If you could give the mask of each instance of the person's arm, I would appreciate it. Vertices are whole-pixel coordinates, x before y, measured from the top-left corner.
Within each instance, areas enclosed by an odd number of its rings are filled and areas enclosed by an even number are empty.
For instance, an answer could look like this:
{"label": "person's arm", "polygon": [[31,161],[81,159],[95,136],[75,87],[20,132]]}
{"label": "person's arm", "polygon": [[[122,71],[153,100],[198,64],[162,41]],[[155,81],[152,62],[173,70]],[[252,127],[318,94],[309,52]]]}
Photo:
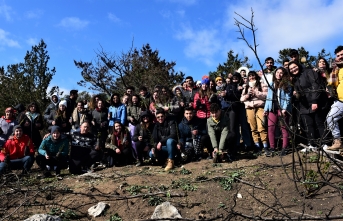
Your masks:
{"label": "person's arm", "polygon": [[45,145],[47,140],[45,138],[41,143],[39,147],[38,152],[39,154],[45,156],[46,154],[47,153],[45,148],[47,147]]}
{"label": "person's arm", "polygon": [[127,109],[124,104],[121,111],[121,122],[124,126],[125,125],[127,116]]}
{"label": "person's arm", "polygon": [[59,149],[60,154],[63,156],[68,156],[69,152],[69,141],[66,137],[64,140],[63,138],[62,146],[60,147],[61,151]]}
{"label": "person's arm", "polygon": [[229,132],[228,125],[227,123],[226,125],[222,130],[220,138],[219,147],[218,146],[219,150],[223,150],[225,145],[226,140]]}
{"label": "person's arm", "polygon": [[217,148],[218,150],[218,143],[216,139],[215,132],[212,126],[211,125],[210,121],[212,121],[212,119],[208,118],[207,120],[207,124],[208,134],[210,138],[213,149]]}
{"label": "person's arm", "polygon": [[170,131],[169,135],[161,139],[160,141],[162,145],[162,146],[166,146],[165,145],[168,139],[173,139],[177,141],[177,129],[178,129],[175,122],[173,121],[172,121],[168,123],[169,129],[169,133]]}

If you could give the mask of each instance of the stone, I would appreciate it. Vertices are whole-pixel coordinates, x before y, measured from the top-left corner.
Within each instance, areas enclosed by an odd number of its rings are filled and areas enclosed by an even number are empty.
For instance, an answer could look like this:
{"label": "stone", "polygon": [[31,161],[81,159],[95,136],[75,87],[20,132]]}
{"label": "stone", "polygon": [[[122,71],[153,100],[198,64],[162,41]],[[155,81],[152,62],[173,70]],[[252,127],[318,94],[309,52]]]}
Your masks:
{"label": "stone", "polygon": [[102,214],[104,211],[109,205],[109,204],[103,202],[99,202],[97,205],[93,206],[88,209],[88,214],[91,216],[96,217]]}
{"label": "stone", "polygon": [[54,216],[46,214],[36,214],[24,220],[25,221],[62,221],[62,219],[58,216]]}
{"label": "stone", "polygon": [[166,218],[182,218],[178,211],[175,207],[170,204],[170,202],[165,202],[160,205],[157,206],[154,211],[153,216],[152,214],[151,219]]}

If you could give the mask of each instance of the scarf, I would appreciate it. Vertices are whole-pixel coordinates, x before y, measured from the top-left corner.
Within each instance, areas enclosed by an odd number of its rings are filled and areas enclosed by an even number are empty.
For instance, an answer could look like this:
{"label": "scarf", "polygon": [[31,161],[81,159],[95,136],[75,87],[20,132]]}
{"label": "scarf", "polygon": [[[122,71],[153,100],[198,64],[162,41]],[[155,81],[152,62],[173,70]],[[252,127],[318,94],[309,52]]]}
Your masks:
{"label": "scarf", "polygon": [[8,123],[10,123],[16,118],[12,117],[12,119],[6,119],[6,116],[2,116],[1,118],[2,118]]}

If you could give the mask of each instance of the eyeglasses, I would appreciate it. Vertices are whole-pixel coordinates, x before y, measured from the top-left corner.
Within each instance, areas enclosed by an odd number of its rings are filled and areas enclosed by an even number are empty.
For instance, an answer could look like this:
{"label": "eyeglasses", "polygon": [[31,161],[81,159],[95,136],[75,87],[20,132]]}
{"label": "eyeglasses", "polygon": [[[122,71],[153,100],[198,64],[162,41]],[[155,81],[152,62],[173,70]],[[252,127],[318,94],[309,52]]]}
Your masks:
{"label": "eyeglasses", "polygon": [[165,117],[162,115],[159,116],[156,116],[157,119],[161,119]]}

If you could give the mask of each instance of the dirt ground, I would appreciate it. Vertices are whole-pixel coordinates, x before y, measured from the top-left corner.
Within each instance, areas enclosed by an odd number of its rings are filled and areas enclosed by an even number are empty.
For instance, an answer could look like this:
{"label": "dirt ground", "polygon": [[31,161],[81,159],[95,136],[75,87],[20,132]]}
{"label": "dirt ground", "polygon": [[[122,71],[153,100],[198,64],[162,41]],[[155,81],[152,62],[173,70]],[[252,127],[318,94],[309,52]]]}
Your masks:
{"label": "dirt ground", "polygon": [[[108,168],[95,172],[100,177],[94,178],[70,175],[67,170],[62,171],[63,179],[37,177],[40,173],[36,165],[31,174],[26,176],[12,174],[1,178],[1,195],[0,220],[23,220],[34,214],[41,213],[47,213],[60,216],[65,220],[103,220],[118,221],[149,220],[156,206],[163,202],[168,201],[177,208],[182,217],[188,220],[234,220],[273,219],[285,220],[289,219],[310,220],[333,218],[343,220],[343,211],[342,192],[343,186],[342,175],[335,164],[325,161],[318,161],[318,155],[313,153],[308,155],[298,154],[290,154],[282,158],[278,156],[270,157],[260,156],[256,159],[248,159],[252,156],[248,154],[242,155],[239,160],[232,163],[213,164],[211,160],[205,160],[190,163],[176,168],[169,172],[164,172],[164,168],[157,166],[150,166],[136,167],[132,165],[121,167]],[[101,201],[108,203],[109,207],[102,216],[94,218],[87,215],[87,209]],[[295,181],[306,180],[301,177],[306,177],[307,183]]]}

